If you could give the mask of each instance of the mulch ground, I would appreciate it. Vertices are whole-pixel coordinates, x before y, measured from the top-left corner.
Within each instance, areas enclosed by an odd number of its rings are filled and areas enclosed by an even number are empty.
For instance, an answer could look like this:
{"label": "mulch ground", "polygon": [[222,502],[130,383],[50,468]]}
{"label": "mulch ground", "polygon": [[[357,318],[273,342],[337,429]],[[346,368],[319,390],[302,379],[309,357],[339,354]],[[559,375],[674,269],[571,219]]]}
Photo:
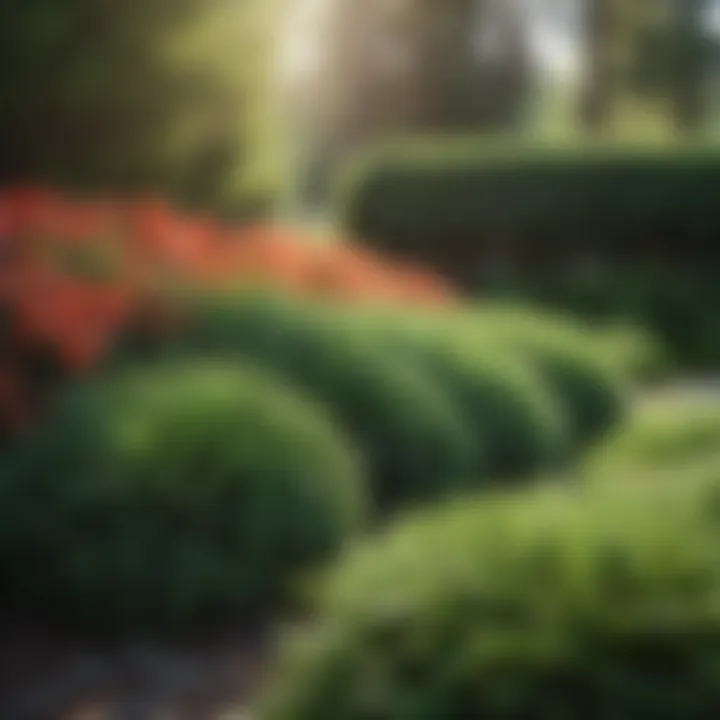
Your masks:
{"label": "mulch ground", "polygon": [[215,720],[227,717],[237,720],[244,720],[241,709],[263,684],[267,641],[258,630],[239,629],[174,643],[146,642],[99,643],[82,639],[27,622],[7,621],[0,625],[0,719],[5,720]]}

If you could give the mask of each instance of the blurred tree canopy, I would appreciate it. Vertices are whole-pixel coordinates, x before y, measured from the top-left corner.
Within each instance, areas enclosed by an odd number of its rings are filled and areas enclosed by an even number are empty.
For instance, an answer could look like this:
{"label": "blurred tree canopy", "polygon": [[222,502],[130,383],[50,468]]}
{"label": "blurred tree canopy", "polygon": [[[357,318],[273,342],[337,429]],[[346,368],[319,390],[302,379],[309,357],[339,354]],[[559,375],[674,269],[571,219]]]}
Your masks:
{"label": "blurred tree canopy", "polygon": [[589,127],[602,127],[610,120],[615,102],[624,92],[657,105],[662,104],[672,111],[679,129],[691,132],[703,124],[707,111],[709,84],[720,58],[720,44],[717,37],[708,31],[704,16],[710,5],[709,0],[586,0],[585,45],[586,59],[586,80],[582,101],[583,120]]}
{"label": "blurred tree canopy", "polygon": [[267,76],[273,3],[268,0],[15,0],[2,0],[0,32],[0,183],[23,181],[46,182],[88,190],[161,191],[180,201],[220,211],[262,206],[272,194],[275,177],[267,97]]}

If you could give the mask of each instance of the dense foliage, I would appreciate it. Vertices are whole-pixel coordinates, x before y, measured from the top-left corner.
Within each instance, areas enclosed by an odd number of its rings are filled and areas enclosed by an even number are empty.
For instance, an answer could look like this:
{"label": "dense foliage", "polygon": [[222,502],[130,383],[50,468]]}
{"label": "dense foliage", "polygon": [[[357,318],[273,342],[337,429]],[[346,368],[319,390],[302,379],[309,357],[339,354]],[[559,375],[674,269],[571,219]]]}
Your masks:
{"label": "dense foliage", "polygon": [[689,400],[672,400],[652,402],[638,408],[627,422],[619,426],[604,445],[600,447],[592,459],[591,467],[604,473],[617,474],[619,468],[659,469],[675,467],[720,455],[720,411],[714,402],[705,403]]}
{"label": "dense foliage", "polygon": [[234,215],[266,212],[276,190],[278,164],[275,157],[266,77],[272,50],[273,3],[245,0],[235,3],[212,0],[126,0],[119,4],[89,0],[9,0],[3,3],[3,20],[0,30],[0,154],[3,158],[0,183],[40,182],[89,190],[120,191],[153,189],[182,202]]}
{"label": "dense foliage", "polygon": [[465,315],[461,321],[458,330],[465,333],[476,342],[489,343],[514,349],[533,364],[541,373],[562,404],[576,450],[584,450],[604,437],[625,415],[628,399],[629,376],[627,368],[620,367],[604,354],[590,332],[583,326],[541,314],[522,311],[509,306],[496,308],[487,312],[479,311]]}
{"label": "dense foliage", "polygon": [[556,465],[568,453],[570,433],[564,408],[539,371],[512,348],[501,348],[495,341],[475,342],[472,332],[462,331],[453,313],[435,313],[383,312],[361,311],[352,317],[365,331],[369,342],[379,343],[407,362],[419,363],[426,371],[456,402],[465,414],[469,428],[478,440],[482,457],[478,466],[481,473],[496,481],[531,477],[535,471]]}
{"label": "dense foliage", "polygon": [[197,307],[198,313],[179,349],[252,358],[275,369],[323,400],[365,453],[369,464],[374,497],[379,509],[385,510],[443,496],[458,490],[475,478],[483,480],[487,470],[483,453],[487,438],[480,432],[472,436],[463,412],[423,368],[411,358],[400,360],[346,327],[344,315],[336,316],[315,305],[305,305],[282,296],[252,293],[243,297],[212,298]]}
{"label": "dense foliage", "polygon": [[[253,613],[284,598],[299,572],[327,558],[358,525],[367,508],[379,521],[398,511],[511,481],[532,479],[601,437],[622,415],[621,365],[636,361],[624,336],[599,335],[552,317],[490,306],[468,306],[440,278],[329,237],[327,242],[276,226],[234,227],[178,212],[164,202],[148,199],[75,201],[46,190],[15,189],[0,196],[2,344],[0,351],[0,405],[7,442],[0,481],[0,601],[9,609],[37,610],[41,616],[108,630],[178,628],[238,611]],[[270,376],[246,366],[264,365]]]}
{"label": "dense foliage", "polygon": [[390,148],[369,161],[342,196],[341,210],[347,230],[385,250],[421,260],[480,290],[484,281],[504,272],[559,264],[569,268],[614,260],[651,262],[714,257],[712,247],[720,225],[720,215],[711,194],[720,173],[718,154],[714,146],[675,146],[667,147],[607,145],[553,147],[442,141]]}
{"label": "dense foliage", "polygon": [[499,298],[523,298],[549,308],[561,308],[595,324],[624,323],[642,327],[655,336],[663,351],[666,369],[710,370],[720,364],[720,329],[716,320],[716,308],[720,302],[714,259],[709,246],[706,252],[685,262],[597,262],[591,266],[580,267],[559,263],[553,267],[529,269],[488,280],[480,291],[483,295]]}
{"label": "dense foliage", "polygon": [[0,238],[3,244],[0,269],[0,426],[5,431],[26,427],[61,379],[91,371],[115,346],[120,335],[143,339],[146,345],[182,325],[181,306],[175,296],[197,287],[211,289],[263,284],[305,295],[328,297],[348,303],[380,299],[389,303],[438,304],[452,301],[452,289],[437,277],[414,268],[390,263],[372,253],[336,242],[320,244],[300,232],[269,226],[226,227],[209,218],[182,214],[157,199],[76,201],[45,189],[17,188],[0,194]]}
{"label": "dense foliage", "polygon": [[487,499],[415,518],[353,552],[333,575],[323,599],[320,621],[281,658],[278,680],[258,716],[263,720],[385,720],[445,718],[528,718],[532,720],[584,716],[590,707],[594,718],[683,718],[710,715],[718,702],[718,659],[720,652],[717,533],[718,474],[706,470],[693,479],[686,473],[674,479],[693,480],[691,491],[675,483],[631,493],[615,491],[581,496],[550,488],[521,497]]}
{"label": "dense foliage", "polygon": [[44,616],[111,631],[187,627],[188,623],[213,621],[235,611],[255,612],[286,597],[293,575],[330,557],[358,527],[366,507],[361,466],[355,450],[321,409],[278,380],[246,365],[186,362],[129,370],[105,380],[85,383],[66,391],[46,420],[10,453],[0,487],[0,571],[4,606],[41,610]]}
{"label": "dense foliage", "polygon": [[530,364],[525,363],[512,352],[479,351],[475,347],[460,343],[442,343],[428,348],[423,354],[429,370],[442,386],[447,389],[465,412],[477,437],[485,439],[486,471],[493,480],[531,477],[535,471],[552,466],[562,459],[566,448],[566,430],[560,405]]}

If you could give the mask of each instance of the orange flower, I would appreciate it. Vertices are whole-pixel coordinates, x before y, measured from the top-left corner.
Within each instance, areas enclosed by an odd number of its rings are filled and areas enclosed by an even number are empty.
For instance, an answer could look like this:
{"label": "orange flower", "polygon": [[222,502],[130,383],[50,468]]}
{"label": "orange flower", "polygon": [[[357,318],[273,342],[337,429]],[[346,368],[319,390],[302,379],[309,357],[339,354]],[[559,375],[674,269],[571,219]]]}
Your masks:
{"label": "orange flower", "polygon": [[4,235],[15,236],[29,232],[33,232],[45,223],[49,210],[56,200],[55,196],[48,191],[40,188],[15,188],[7,190],[0,195],[0,227]]}
{"label": "orange flower", "polygon": [[[133,326],[158,337],[182,327],[183,319],[165,290],[166,284],[207,287],[259,283],[324,298],[330,301],[400,303],[424,305],[453,302],[456,298],[453,288],[431,273],[399,264],[362,247],[339,240],[321,245],[294,229],[260,224],[232,229],[223,228],[212,220],[185,216],[173,210],[165,201],[152,198],[131,202],[75,202],[42,188],[15,188],[0,194],[0,299],[13,315],[13,342],[20,348],[40,342],[53,347],[68,372],[88,372],[106,351],[114,334]],[[57,263],[58,258],[77,259],[64,254],[65,246],[78,243],[89,244],[91,249],[109,250],[109,258],[121,258],[113,267],[113,282],[102,283],[76,276],[76,262]],[[0,375],[0,424],[7,415],[17,419],[30,406],[13,390],[22,379],[9,364]]]}
{"label": "orange flower", "polygon": [[56,213],[52,219],[53,225],[48,229],[51,236],[60,239],[65,242],[76,243],[86,243],[92,240],[97,239],[113,231],[116,221],[116,217],[112,207],[103,205],[81,204],[68,204],[59,205],[56,209]]}

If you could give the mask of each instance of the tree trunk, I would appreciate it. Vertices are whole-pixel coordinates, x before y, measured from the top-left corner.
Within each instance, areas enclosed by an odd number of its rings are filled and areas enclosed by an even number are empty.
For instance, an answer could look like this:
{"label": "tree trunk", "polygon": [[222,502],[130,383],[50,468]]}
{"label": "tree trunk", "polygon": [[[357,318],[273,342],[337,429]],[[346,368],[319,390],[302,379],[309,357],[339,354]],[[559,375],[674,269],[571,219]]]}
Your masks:
{"label": "tree trunk", "polygon": [[678,129],[685,133],[693,133],[700,129],[705,118],[705,82],[706,78],[705,49],[703,33],[703,16],[706,0],[676,0],[677,51],[675,93],[675,118]]}
{"label": "tree trunk", "polygon": [[605,128],[611,119],[613,95],[613,73],[611,52],[613,19],[612,0],[585,0],[584,40],[585,44],[585,71],[584,85],[581,91],[580,118],[582,126],[589,130],[596,131]]}

